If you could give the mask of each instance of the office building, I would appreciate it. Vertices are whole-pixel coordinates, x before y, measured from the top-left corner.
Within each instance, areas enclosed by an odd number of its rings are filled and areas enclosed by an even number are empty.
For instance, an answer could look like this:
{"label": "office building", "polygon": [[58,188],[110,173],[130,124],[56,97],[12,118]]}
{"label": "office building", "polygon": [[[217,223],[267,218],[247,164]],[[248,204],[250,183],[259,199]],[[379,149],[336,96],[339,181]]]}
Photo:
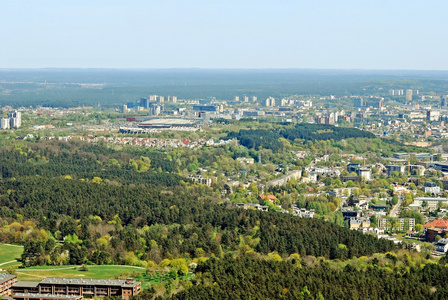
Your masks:
{"label": "office building", "polygon": [[145,108],[143,109],[148,109],[149,107],[149,99],[147,98],[142,98],[141,97],[139,106]]}

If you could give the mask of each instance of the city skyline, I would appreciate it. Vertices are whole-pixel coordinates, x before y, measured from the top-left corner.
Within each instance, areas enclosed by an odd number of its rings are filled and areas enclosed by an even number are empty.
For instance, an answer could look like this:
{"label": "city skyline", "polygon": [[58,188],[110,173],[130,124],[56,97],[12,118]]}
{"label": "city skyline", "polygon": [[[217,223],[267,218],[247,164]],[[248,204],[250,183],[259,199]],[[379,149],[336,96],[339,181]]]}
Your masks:
{"label": "city skyline", "polygon": [[31,1],[16,2],[7,0],[3,3],[0,14],[5,29],[0,35],[3,45],[0,49],[0,68],[117,68],[146,69],[156,68],[267,69],[361,69],[402,70],[448,70],[448,59],[444,53],[448,41],[447,22],[444,13],[448,7],[445,1],[433,1],[430,5],[416,1],[378,1],[371,3],[348,0],[335,3],[328,0],[322,0],[311,3],[287,0],[279,2],[249,0],[242,3],[232,0],[224,3],[216,1],[172,1],[168,2],[142,1],[121,2],[81,1],[74,3],[56,3],[46,0],[35,3]]}

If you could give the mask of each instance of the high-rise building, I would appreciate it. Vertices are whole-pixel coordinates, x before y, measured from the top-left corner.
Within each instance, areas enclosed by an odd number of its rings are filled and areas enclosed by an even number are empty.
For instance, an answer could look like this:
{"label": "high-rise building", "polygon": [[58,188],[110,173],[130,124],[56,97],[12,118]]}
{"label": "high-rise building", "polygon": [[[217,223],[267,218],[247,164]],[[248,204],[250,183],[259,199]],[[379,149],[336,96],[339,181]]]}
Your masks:
{"label": "high-rise building", "polygon": [[244,96],[243,98],[244,102],[249,102],[249,97],[248,96]]}
{"label": "high-rise building", "polygon": [[160,114],[162,109],[160,105],[152,105],[149,109],[149,115],[158,115]]}
{"label": "high-rise building", "polygon": [[8,114],[8,115],[10,126],[10,128],[17,128],[21,127],[21,112],[15,111]]}
{"label": "high-rise building", "polygon": [[0,129],[9,129],[10,127],[10,118],[1,118],[0,121]]}
{"label": "high-rise building", "polygon": [[252,102],[256,102],[257,101],[257,97],[256,96],[252,96]]}
{"label": "high-rise building", "polygon": [[149,107],[149,99],[147,98],[141,98],[140,101],[140,105],[138,106],[145,108],[143,109],[148,109]]}
{"label": "high-rise building", "polygon": [[441,107],[443,108],[447,108],[448,106],[448,95],[444,95],[442,96],[441,97]]}
{"label": "high-rise building", "polygon": [[167,96],[167,100],[168,102],[177,103],[177,96]]}
{"label": "high-rise building", "polygon": [[407,91],[406,89],[406,101],[412,101],[413,92],[412,89],[408,89]]}
{"label": "high-rise building", "polygon": [[240,102],[240,97],[238,96],[234,96],[234,101],[238,102],[239,100]]}
{"label": "high-rise building", "polygon": [[366,106],[366,104],[364,100],[365,99],[358,97],[360,98],[355,98],[354,102],[354,106],[360,108],[358,107],[362,107]]}
{"label": "high-rise building", "polygon": [[267,107],[271,107],[275,106],[275,98],[274,98],[270,96],[270,97],[267,98],[265,102],[266,106]]}

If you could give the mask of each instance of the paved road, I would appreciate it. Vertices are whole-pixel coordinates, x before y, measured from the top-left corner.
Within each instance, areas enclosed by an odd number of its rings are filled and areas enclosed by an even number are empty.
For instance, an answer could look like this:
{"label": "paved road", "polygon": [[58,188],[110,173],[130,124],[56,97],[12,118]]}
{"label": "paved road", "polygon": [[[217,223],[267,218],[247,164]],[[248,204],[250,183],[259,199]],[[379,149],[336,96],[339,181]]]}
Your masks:
{"label": "paved road", "polygon": [[398,202],[393,208],[390,212],[390,217],[397,217],[400,210],[400,209],[403,199],[404,198],[400,196],[398,200]]}

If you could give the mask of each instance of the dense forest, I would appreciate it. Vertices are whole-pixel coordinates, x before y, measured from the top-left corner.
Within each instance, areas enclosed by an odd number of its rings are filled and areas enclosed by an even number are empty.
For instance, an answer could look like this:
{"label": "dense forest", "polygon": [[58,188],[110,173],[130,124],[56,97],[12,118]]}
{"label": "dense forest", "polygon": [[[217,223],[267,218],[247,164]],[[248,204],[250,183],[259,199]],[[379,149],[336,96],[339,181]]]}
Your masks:
{"label": "dense forest", "polygon": [[284,138],[292,142],[299,140],[307,141],[326,140],[332,140],[337,141],[349,138],[372,138],[376,137],[372,133],[353,128],[336,127],[332,125],[320,124],[297,124],[292,128],[270,130],[260,129],[241,130],[238,132],[230,132],[227,137],[238,139],[241,145],[251,149],[259,149],[260,147],[274,151],[278,151],[283,148],[283,143],[278,139]]}
{"label": "dense forest", "polygon": [[[160,260],[171,255],[177,256],[187,253],[194,258],[199,248],[207,255],[221,255],[227,252],[238,252],[244,254],[256,252],[266,254],[276,251],[284,257],[293,253],[341,259],[387,251],[394,248],[391,243],[323,221],[303,219],[273,212],[264,213],[256,211],[236,209],[213,200],[214,193],[204,187],[189,188],[179,187],[168,190],[155,187],[131,187],[72,180],[62,178],[46,179],[39,177],[25,177],[13,180],[3,180],[0,191],[1,217],[12,218],[19,214],[25,218],[38,220],[38,227],[47,230],[55,237],[63,238],[74,234],[82,240],[86,251],[79,263],[86,262],[97,248],[97,241],[107,233],[109,240],[117,239],[117,243],[124,241],[123,250],[144,252],[142,259]],[[151,241],[155,241],[160,251],[155,255],[151,255]],[[36,257],[51,255],[53,248],[47,252],[33,253]],[[114,246],[111,242],[106,248],[114,252]],[[80,218],[79,224],[73,221]],[[120,225],[107,227],[107,224]],[[145,230],[136,230],[146,226]],[[110,228],[104,232],[103,227]],[[91,216],[97,216],[96,220]]]}
{"label": "dense forest", "polygon": [[92,145],[81,142],[68,143],[53,142],[49,143],[37,142],[1,148],[0,215],[4,225],[0,231],[1,242],[21,243],[25,245],[23,265],[92,263],[101,264],[122,263],[146,266],[148,261],[160,262],[164,259],[221,256],[230,253],[240,256],[267,255],[274,252],[283,257],[293,254],[318,256],[341,259],[387,251],[396,248],[392,243],[359,233],[322,220],[308,220],[274,212],[263,212],[238,209],[222,197],[220,192],[201,184],[193,184],[176,173],[177,167],[167,156],[158,151],[129,149],[125,152],[111,149],[101,145]]}
{"label": "dense forest", "polygon": [[[421,268],[409,267],[397,267],[391,272],[377,266],[374,260],[366,270],[359,270],[349,265],[342,270],[333,269],[325,262],[316,267],[308,267],[302,260],[302,264],[294,258],[287,261],[263,260],[248,258],[238,258],[226,257],[222,259],[211,259],[198,265],[196,269],[196,276],[190,288],[175,295],[172,299],[311,299],[435,299],[447,299],[448,291],[446,284],[448,277],[448,271],[446,267],[434,264],[429,264]],[[133,299],[150,299],[153,293],[151,290]]]}
{"label": "dense forest", "polygon": [[123,184],[155,183],[162,185],[170,186],[179,184],[181,180],[186,180],[175,174],[176,168],[174,162],[168,160],[164,154],[156,151],[147,151],[142,154],[137,149],[132,152],[116,151],[103,146],[83,143],[52,142],[29,143],[25,146],[19,147],[0,147],[0,178],[18,178],[24,176],[41,176],[49,178],[60,176],[68,176],[79,179],[92,179],[96,177],[119,182]]}

